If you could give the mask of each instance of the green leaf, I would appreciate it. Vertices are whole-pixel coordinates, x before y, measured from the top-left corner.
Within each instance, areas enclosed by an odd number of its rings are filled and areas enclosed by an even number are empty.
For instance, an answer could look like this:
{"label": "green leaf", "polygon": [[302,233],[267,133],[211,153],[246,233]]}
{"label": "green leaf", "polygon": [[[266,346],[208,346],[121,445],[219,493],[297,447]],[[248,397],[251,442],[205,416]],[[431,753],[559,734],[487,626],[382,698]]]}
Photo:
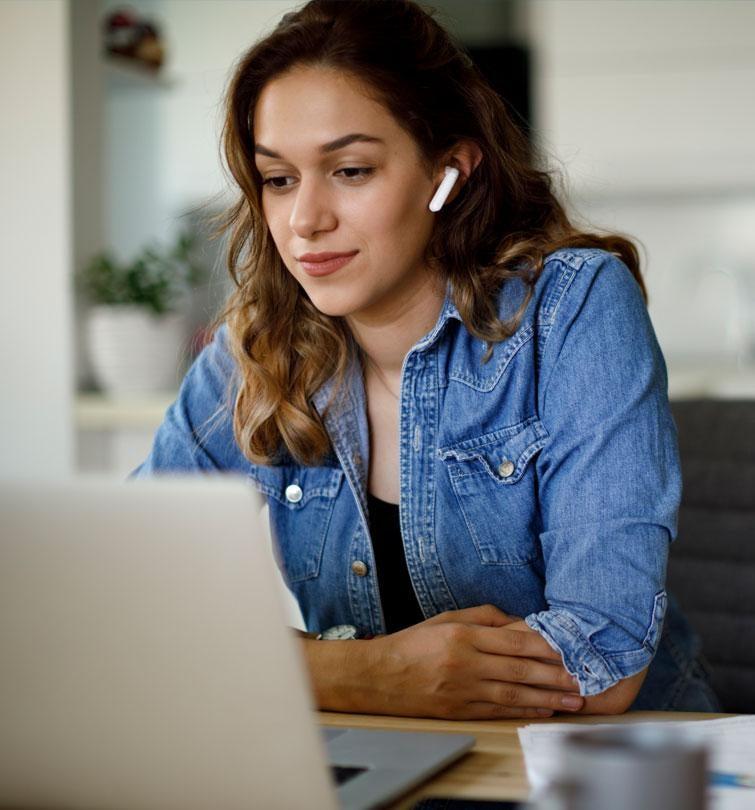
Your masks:
{"label": "green leaf", "polygon": [[208,276],[207,268],[195,260],[196,236],[190,232],[186,231],[179,235],[173,246],[167,249],[154,245],[145,246],[130,263],[119,263],[107,251],[95,255],[76,275],[75,281],[77,286],[92,303],[111,305],[128,304],[145,306],[156,314],[162,314],[175,308],[187,292],[201,284]]}

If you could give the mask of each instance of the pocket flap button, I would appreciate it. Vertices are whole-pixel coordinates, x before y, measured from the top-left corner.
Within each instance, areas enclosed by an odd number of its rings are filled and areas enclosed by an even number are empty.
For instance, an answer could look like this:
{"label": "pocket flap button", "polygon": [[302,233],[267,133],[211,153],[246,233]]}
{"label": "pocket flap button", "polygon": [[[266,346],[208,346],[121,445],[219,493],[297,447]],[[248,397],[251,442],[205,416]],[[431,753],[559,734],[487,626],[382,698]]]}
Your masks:
{"label": "pocket flap button", "polygon": [[286,487],[285,494],[286,500],[292,503],[297,503],[302,500],[303,493],[301,487],[295,484],[292,484]]}
{"label": "pocket flap button", "polygon": [[508,477],[514,472],[515,466],[513,462],[505,458],[499,466],[498,469],[499,474],[503,477]]}

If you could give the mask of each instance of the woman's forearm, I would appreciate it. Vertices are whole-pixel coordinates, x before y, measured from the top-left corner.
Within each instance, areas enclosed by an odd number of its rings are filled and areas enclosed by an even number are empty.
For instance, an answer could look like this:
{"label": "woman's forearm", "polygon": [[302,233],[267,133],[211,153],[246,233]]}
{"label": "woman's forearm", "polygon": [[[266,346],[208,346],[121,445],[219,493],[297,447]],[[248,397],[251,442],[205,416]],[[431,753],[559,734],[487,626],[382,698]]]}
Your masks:
{"label": "woman's forearm", "polygon": [[[316,641],[303,636],[302,644],[317,707],[321,710],[362,713],[392,713],[388,698],[379,690],[375,656],[367,641]],[[583,708],[577,711],[581,714],[619,714],[625,712],[634,700],[646,674],[646,670],[622,681],[602,694],[585,698]]]}
{"label": "woman's forearm", "polygon": [[398,632],[369,640],[319,641],[304,637],[300,639],[317,707],[324,710],[361,713],[452,719],[482,719],[549,716],[560,709],[574,711],[584,706],[584,700],[576,692],[577,682],[553,658],[559,657],[538,634],[509,631],[497,617],[491,622],[489,607],[483,606],[443,614]]}
{"label": "woman's forearm", "polygon": [[628,710],[637,696],[647,673],[647,668],[639,673],[624,679],[600,694],[586,697],[584,706],[579,713],[584,714],[596,714],[609,715],[622,714]]}

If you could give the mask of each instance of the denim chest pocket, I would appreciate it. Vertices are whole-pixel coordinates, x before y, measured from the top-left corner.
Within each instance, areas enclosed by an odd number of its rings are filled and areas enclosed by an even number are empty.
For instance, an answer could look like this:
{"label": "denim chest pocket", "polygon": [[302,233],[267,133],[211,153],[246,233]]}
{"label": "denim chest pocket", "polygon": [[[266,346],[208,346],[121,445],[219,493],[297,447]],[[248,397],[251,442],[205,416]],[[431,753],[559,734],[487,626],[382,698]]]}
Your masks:
{"label": "denim chest pocket", "polygon": [[481,560],[485,564],[520,565],[532,562],[539,556],[539,547],[534,536],[533,522],[537,514],[537,487],[533,458],[548,441],[548,433],[536,416],[519,423],[438,449],[438,456],[444,463],[464,521]]}
{"label": "denim chest pocket", "polygon": [[277,556],[286,578],[290,584],[318,577],[329,525],[343,476],[341,468],[310,468],[297,466],[261,467],[252,468],[248,475],[257,490],[266,495],[269,507],[271,530]]}

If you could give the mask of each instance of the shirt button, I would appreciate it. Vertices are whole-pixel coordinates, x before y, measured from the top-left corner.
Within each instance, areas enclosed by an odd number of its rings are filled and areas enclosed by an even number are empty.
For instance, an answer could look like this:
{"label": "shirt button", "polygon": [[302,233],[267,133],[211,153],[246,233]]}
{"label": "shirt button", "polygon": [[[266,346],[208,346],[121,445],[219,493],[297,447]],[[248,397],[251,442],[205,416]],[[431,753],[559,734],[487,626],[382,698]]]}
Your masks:
{"label": "shirt button", "polygon": [[506,459],[499,465],[498,470],[499,474],[503,477],[509,477],[513,472],[516,466],[510,460]]}
{"label": "shirt button", "polygon": [[292,503],[297,503],[302,500],[303,493],[301,487],[295,484],[291,484],[286,488],[285,493],[286,500]]}
{"label": "shirt button", "polygon": [[351,568],[353,573],[360,577],[366,576],[368,569],[367,565],[361,560],[356,560],[352,562]]}

